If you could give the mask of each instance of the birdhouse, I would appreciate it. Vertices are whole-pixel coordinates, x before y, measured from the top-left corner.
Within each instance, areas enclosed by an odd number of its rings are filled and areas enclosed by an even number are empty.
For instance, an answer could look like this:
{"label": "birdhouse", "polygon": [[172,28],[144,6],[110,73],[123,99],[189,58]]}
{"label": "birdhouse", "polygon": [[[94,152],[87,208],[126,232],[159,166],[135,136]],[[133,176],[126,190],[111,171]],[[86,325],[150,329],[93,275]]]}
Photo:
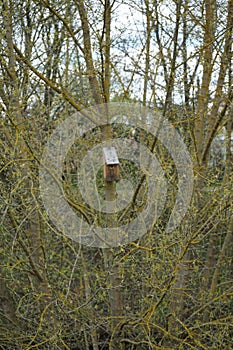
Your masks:
{"label": "birdhouse", "polygon": [[104,162],[104,180],[108,182],[119,181],[119,161],[117,156],[116,151],[114,147],[105,147],[103,148]]}

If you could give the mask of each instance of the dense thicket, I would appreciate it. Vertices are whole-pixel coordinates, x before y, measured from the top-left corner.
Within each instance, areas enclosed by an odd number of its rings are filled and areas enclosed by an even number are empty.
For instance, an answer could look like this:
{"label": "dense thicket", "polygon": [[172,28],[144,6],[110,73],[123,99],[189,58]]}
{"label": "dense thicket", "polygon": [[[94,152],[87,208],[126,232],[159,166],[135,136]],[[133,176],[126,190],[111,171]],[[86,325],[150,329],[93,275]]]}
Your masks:
{"label": "dense thicket", "polygon": [[[233,227],[232,196],[233,186],[232,36],[233,28],[233,0],[176,1],[156,0],[131,1],[105,0],[48,0],[1,0],[0,69],[1,146],[0,150],[1,259],[0,310],[1,316],[0,349],[84,349],[138,349],[189,349],[228,350],[233,348],[233,246],[232,241]],[[136,241],[111,250],[85,247],[61,234],[46,214],[39,192],[38,175],[42,152],[48,138],[61,121],[88,106],[113,101],[138,102],[165,116],[179,132],[187,146],[192,159],[195,179],[192,201],[183,221],[172,233],[167,234],[165,229],[174,201],[177,175],[171,158],[158,142],[153,149],[162,165],[169,184],[169,193],[163,214],[151,231]],[[83,203],[75,181],[75,175],[83,156],[100,141],[98,129],[87,134],[70,149],[64,166],[62,182],[67,197],[76,204],[77,213],[93,221],[93,213]],[[153,143],[152,135],[138,131],[132,134],[127,125],[113,125],[114,137],[137,138],[149,148]],[[127,161],[121,161],[121,176],[138,184],[143,176],[139,168]],[[146,202],[147,195],[146,186],[141,186],[140,196],[124,220],[134,216]],[[104,197],[105,185],[100,172],[97,183],[100,192]],[[103,227],[105,218],[101,217]]]}

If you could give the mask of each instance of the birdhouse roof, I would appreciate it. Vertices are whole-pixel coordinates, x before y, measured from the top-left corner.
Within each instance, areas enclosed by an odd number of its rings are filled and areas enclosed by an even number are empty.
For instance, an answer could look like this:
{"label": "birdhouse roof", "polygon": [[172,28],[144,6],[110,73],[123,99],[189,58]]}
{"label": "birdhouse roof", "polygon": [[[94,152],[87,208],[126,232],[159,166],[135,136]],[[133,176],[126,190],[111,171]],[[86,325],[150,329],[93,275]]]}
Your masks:
{"label": "birdhouse roof", "polygon": [[117,156],[116,149],[113,147],[104,147],[103,149],[104,159],[107,165],[112,165],[119,164],[119,161]]}

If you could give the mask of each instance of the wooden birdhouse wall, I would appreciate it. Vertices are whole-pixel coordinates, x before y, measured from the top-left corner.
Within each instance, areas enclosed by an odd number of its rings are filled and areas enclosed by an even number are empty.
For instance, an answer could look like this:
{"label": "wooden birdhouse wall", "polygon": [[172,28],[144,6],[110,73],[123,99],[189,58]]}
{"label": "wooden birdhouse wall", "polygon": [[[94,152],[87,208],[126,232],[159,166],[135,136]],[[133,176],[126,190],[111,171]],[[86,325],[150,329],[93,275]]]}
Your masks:
{"label": "wooden birdhouse wall", "polygon": [[104,167],[104,180],[110,182],[115,181],[119,181],[119,165],[107,165],[105,162]]}

